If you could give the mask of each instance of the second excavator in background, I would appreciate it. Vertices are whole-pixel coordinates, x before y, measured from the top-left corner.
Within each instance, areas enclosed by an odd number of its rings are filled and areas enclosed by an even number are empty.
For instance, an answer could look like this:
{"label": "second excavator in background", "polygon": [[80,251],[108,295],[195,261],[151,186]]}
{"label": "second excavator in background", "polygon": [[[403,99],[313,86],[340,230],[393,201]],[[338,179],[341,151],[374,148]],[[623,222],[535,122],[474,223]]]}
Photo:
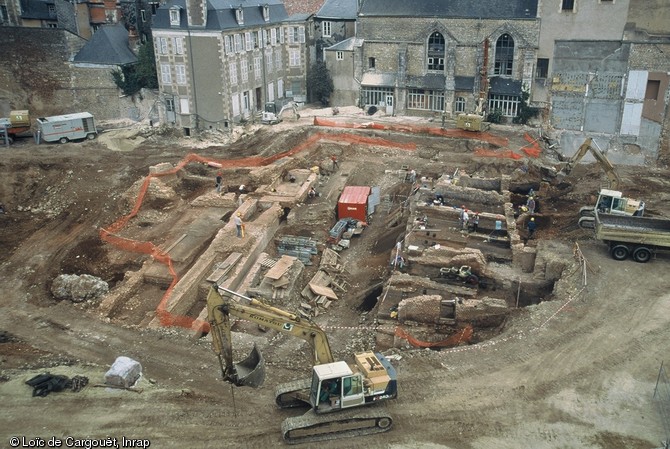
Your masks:
{"label": "second excavator in background", "polygon": [[231,315],[303,339],[309,344],[314,364],[311,379],[302,379],[276,387],[275,400],[279,408],[310,407],[308,412],[300,416],[287,418],[282,425],[282,434],[285,441],[291,444],[326,440],[384,432],[390,430],[393,421],[391,416],[381,407],[361,410],[361,407],[396,398],[397,394],[397,377],[395,369],[387,358],[380,353],[370,351],[354,355],[354,364],[334,360],[326,334],[319,326],[309,320],[214,284],[209,291],[207,302],[208,318],[214,349],[219,359],[223,379],[237,386],[259,387],[265,379],[264,359],[255,346],[249,356],[238,364],[233,363],[232,346]]}
{"label": "second excavator in background", "polygon": [[269,102],[265,103],[264,109],[261,114],[261,123],[273,125],[279,123],[283,120],[283,115],[286,111],[290,111],[293,115],[296,121],[300,119],[300,115],[298,111],[298,105],[294,101],[290,101],[285,104],[278,102]]}
{"label": "second excavator in background", "polygon": [[645,203],[639,200],[623,197],[623,193],[617,190],[621,184],[621,180],[614,166],[599,148],[593,139],[589,137],[584,142],[558,173],[557,177],[560,181],[570,174],[577,163],[590,151],[596,160],[605,172],[608,179],[608,188],[599,190],[598,198],[594,206],[583,206],[579,212],[579,226],[583,228],[594,228],[595,224],[595,213],[596,209],[601,213],[630,216],[642,216],[644,213]]}

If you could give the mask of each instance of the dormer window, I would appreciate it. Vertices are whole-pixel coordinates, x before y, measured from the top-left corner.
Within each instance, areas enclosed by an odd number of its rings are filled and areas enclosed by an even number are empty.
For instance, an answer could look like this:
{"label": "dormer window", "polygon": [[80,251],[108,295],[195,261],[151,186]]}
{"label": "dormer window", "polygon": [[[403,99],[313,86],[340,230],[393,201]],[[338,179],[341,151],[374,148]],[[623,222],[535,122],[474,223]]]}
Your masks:
{"label": "dormer window", "polygon": [[244,21],[243,8],[241,4],[236,10],[236,20],[239,26],[244,24]]}
{"label": "dormer window", "polygon": [[174,6],[169,9],[170,25],[173,26],[179,26],[180,24],[180,9],[178,6]]}
{"label": "dormer window", "polygon": [[270,18],[270,11],[269,6],[268,4],[264,4],[262,7],[263,18],[265,22],[269,22]]}

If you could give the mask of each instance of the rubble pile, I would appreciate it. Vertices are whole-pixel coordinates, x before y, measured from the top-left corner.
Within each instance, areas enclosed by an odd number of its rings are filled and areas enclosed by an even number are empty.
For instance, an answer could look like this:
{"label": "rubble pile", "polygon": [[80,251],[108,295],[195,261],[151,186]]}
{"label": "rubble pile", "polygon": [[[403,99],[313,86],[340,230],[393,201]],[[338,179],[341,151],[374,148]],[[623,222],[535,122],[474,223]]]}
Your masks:
{"label": "rubble pile", "polygon": [[76,275],[62,274],[57,277],[52,284],[51,291],[55,298],[60,300],[67,299],[77,303],[92,300],[99,299],[109,291],[109,286],[107,282],[97,277],[88,274],[80,275]]}

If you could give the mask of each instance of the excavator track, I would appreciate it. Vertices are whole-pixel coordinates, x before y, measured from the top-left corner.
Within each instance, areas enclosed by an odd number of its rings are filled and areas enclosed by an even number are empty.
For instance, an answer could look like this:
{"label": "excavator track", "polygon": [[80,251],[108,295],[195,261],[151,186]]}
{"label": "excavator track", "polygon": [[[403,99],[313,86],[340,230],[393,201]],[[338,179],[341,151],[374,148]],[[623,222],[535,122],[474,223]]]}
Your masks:
{"label": "excavator track", "polygon": [[[279,408],[286,408],[305,407],[309,406],[309,391],[311,384],[311,379],[308,378],[285,383],[278,386],[275,390],[275,397],[276,403]],[[303,399],[299,399],[302,395]]]}
{"label": "excavator track", "polygon": [[287,444],[294,444],[329,440],[380,433],[390,430],[393,422],[392,417],[382,408],[375,410],[345,410],[323,415],[316,414],[312,409],[302,416],[287,418],[282,424],[282,435]]}

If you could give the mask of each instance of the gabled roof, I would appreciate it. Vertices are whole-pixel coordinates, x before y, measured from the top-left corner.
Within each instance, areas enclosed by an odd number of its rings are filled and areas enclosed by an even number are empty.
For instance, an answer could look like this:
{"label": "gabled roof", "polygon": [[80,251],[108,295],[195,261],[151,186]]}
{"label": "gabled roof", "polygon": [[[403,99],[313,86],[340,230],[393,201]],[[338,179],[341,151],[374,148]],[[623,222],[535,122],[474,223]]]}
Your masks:
{"label": "gabled roof", "polygon": [[326,0],[324,4],[315,15],[315,18],[319,19],[350,20],[356,20],[357,16],[358,0]]}
{"label": "gabled roof", "polygon": [[[235,30],[264,25],[279,23],[287,19],[288,15],[281,0],[205,0],[207,4],[207,23],[204,29],[211,30]],[[152,22],[152,29],[187,29],[187,23],[186,0],[167,0],[158,10]],[[180,14],[181,22],[179,27],[170,26],[169,9],[174,6],[181,7]],[[237,24],[235,12],[241,5],[243,9],[244,25]],[[269,22],[264,21],[262,10],[263,5],[269,5]],[[190,29],[203,29],[200,27],[193,27]]]}
{"label": "gabled roof", "polygon": [[128,32],[121,23],[113,25],[102,26],[94,33],[92,37],[77,54],[72,61],[78,63],[102,64],[107,65],[125,65],[137,62],[137,57],[130,49],[128,45]]}
{"label": "gabled roof", "polygon": [[410,0],[365,0],[361,7],[360,16],[400,17],[433,17],[456,18],[479,18],[490,19],[503,18],[512,19],[535,18],[537,14],[537,8],[538,0]]}

